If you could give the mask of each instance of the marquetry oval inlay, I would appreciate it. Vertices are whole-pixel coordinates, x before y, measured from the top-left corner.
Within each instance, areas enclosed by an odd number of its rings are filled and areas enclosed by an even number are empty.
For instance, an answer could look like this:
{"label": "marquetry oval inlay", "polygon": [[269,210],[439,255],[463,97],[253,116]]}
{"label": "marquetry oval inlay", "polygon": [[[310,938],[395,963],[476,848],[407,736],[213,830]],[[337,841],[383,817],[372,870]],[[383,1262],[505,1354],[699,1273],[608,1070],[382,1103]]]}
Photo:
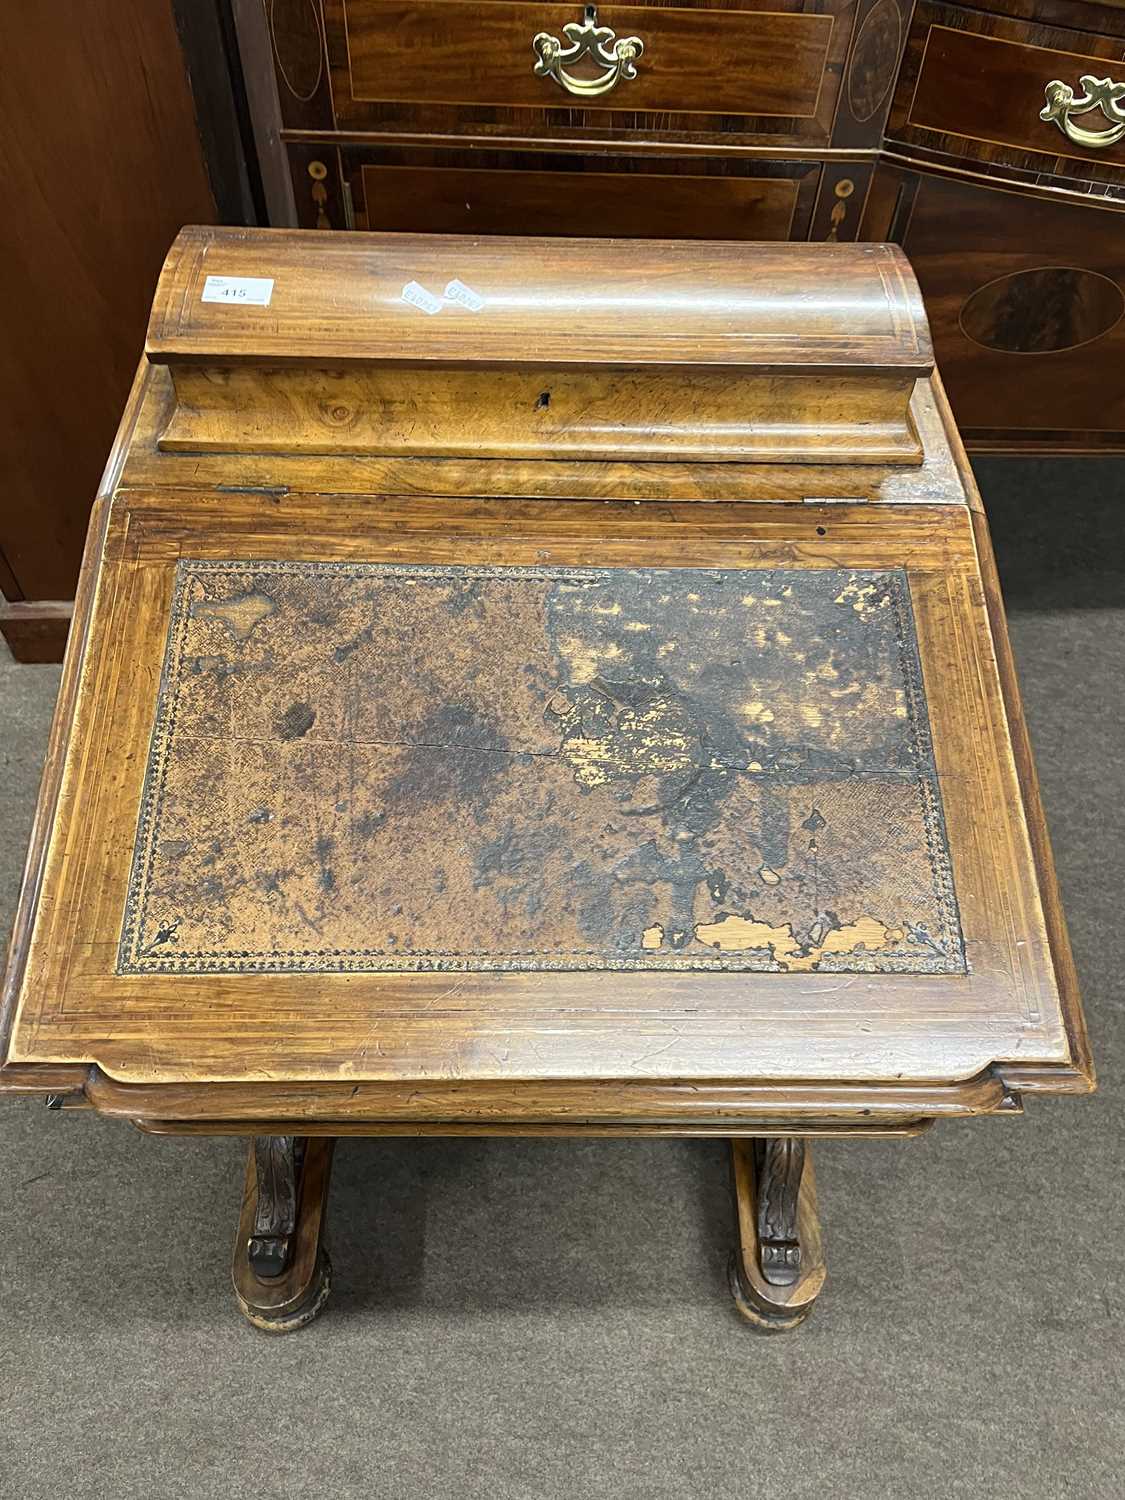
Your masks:
{"label": "marquetry oval inlay", "polygon": [[314,97],[320,85],[323,67],[323,39],[315,0],[271,0],[269,12],[270,29],[280,77],[289,91],[298,101],[307,102]]}
{"label": "marquetry oval inlay", "polygon": [[848,102],[856,123],[864,123],[874,115],[884,101],[894,81],[901,38],[901,23],[896,0],[877,0],[862,24],[854,45],[848,77]]}
{"label": "marquetry oval inlay", "polygon": [[1086,344],[1108,333],[1125,314],[1125,294],[1114,281],[1099,273],[1075,267],[1044,266],[1006,275],[980,287],[965,303],[960,314],[960,326],[969,339],[989,349],[1010,353],[1031,354],[1057,352]]}

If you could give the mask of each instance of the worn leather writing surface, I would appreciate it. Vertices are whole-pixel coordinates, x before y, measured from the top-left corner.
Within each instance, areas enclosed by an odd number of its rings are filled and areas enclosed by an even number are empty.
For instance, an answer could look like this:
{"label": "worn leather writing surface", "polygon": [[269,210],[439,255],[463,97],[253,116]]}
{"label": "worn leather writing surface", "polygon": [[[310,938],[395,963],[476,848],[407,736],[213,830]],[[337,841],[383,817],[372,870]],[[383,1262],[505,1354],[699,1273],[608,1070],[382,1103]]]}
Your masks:
{"label": "worn leather writing surface", "polygon": [[487,567],[183,560],[177,569],[169,633],[118,959],[118,973],[427,969],[650,969],[966,973],[965,962],[905,573],[897,571]]}

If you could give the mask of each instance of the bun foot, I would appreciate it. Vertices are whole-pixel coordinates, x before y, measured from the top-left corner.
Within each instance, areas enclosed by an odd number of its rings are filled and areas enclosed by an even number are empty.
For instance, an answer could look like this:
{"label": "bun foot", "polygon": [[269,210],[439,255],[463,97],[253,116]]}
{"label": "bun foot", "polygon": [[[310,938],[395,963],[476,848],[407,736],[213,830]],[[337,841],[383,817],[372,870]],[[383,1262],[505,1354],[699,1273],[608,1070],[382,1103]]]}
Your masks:
{"label": "bun foot", "polygon": [[738,1266],[739,1254],[735,1250],[730,1257],[728,1265],[728,1278],[732,1297],[738,1314],[758,1332],[765,1333],[785,1332],[798,1326],[807,1319],[815,1303],[811,1302],[792,1313],[780,1311],[777,1307],[758,1300],[752,1288],[744,1285]]}
{"label": "bun foot", "polygon": [[267,1309],[258,1304],[248,1302],[243,1296],[236,1282],[235,1290],[239,1308],[246,1320],[259,1330],[273,1334],[282,1334],[296,1331],[313,1321],[321,1313],[330,1293],[332,1272],[331,1261],[327,1251],[322,1248],[316,1262],[312,1279],[299,1300],[291,1306],[278,1309]]}

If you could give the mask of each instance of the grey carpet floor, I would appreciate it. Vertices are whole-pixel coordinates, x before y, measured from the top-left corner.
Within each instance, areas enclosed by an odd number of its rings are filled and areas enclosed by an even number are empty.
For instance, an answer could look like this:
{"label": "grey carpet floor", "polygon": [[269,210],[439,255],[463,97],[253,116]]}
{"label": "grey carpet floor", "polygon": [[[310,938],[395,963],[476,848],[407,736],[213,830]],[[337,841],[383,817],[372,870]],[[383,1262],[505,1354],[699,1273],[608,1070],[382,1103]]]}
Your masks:
{"label": "grey carpet floor", "polygon": [[[814,1318],[792,1336],[755,1338],[732,1313],[723,1277],[731,1233],[724,1150],[713,1142],[344,1141],[337,1157],[330,1235],[337,1285],[325,1317],[298,1336],[273,1341],[240,1322],[227,1283],[244,1151],[234,1140],[149,1139],[122,1126],[22,1102],[0,1105],[0,1496],[385,1497],[389,1500],[602,1500],[732,1496],[886,1498],[1122,1496],[1125,1492],[1125,1211],[1122,857],[1125,793],[1125,470],[1120,464],[982,463],[1021,672],[1103,1086],[1095,1099],[1030,1101],[1026,1118],[943,1124],[918,1142],[821,1142],[816,1149],[830,1278]],[[58,671],[0,662],[0,928],[11,916]]]}

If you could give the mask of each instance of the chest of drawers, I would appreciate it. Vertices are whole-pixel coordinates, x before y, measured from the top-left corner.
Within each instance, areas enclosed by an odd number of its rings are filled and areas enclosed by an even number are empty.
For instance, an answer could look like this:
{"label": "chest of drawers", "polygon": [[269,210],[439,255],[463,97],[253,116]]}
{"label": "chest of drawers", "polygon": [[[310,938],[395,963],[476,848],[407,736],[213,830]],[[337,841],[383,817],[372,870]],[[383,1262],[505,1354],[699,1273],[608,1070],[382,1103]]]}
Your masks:
{"label": "chest of drawers", "polygon": [[[1119,247],[1125,224],[1125,105],[1125,8],[1076,0],[992,0],[983,8],[911,0],[738,0],[587,7],[508,0],[430,0],[411,7],[382,0],[237,0],[240,37],[274,223],[328,229],[750,240],[897,240],[916,266],[954,409],[969,447],[994,451],[1125,452],[1125,287]],[[1106,81],[1105,94],[1083,95],[1084,76]],[[1064,89],[1051,118],[1048,85]]]}

